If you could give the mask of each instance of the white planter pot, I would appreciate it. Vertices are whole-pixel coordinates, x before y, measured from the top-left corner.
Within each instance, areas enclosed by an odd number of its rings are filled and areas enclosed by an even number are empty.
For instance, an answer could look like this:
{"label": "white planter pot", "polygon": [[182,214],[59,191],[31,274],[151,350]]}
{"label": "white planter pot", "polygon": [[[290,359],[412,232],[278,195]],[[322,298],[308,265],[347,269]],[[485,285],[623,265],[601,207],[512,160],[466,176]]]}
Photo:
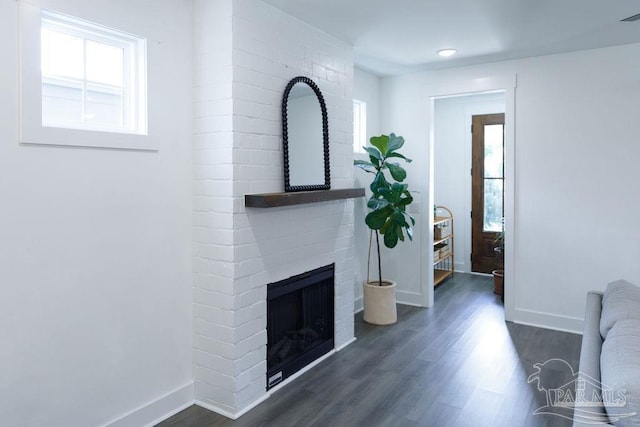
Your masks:
{"label": "white planter pot", "polygon": [[365,322],[377,325],[389,325],[397,322],[396,300],[395,296],[396,284],[394,281],[383,279],[382,282],[383,286],[379,286],[378,281],[365,282],[363,287],[364,313],[363,317]]}

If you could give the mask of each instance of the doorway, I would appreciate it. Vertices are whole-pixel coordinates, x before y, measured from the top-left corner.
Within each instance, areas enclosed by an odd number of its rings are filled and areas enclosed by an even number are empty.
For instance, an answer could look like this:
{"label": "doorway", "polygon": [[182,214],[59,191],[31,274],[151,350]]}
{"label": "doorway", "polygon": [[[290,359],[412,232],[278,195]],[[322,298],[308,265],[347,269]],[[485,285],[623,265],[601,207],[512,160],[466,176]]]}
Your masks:
{"label": "doorway", "polygon": [[[512,284],[505,289],[504,304],[506,321],[514,318],[516,294],[518,285],[514,279],[517,275],[514,255],[515,243],[514,201],[515,197],[515,94],[517,83],[516,74],[472,78],[444,76],[436,76],[428,86],[424,86],[422,94],[424,116],[423,134],[427,136],[427,142],[419,154],[428,160],[428,167],[424,170],[420,200],[423,206],[434,206],[438,197],[434,190],[435,184],[434,174],[435,168],[434,160],[435,136],[435,104],[437,100],[453,97],[502,92],[504,96],[505,130],[504,144],[505,170],[504,199],[504,220],[505,232],[504,247],[505,283]],[[433,267],[429,268],[433,261],[433,232],[434,220],[433,215],[420,215],[420,223],[424,230],[421,240],[421,252],[426,260],[421,275],[420,306],[431,307],[434,303],[434,276]],[[466,177],[470,180],[469,166],[467,166]],[[470,122],[465,131],[470,134]],[[462,217],[469,218],[469,210]]]}
{"label": "doorway", "polygon": [[471,234],[472,238],[471,261],[471,272],[487,274],[499,267],[499,261],[494,250],[496,238],[503,228],[504,206],[504,113],[494,114],[473,115],[472,120],[472,166],[471,170],[472,186]]}
{"label": "doorway", "polygon": [[472,219],[470,214],[472,210],[472,177],[470,172],[472,168],[473,150],[471,126],[474,116],[505,112],[505,92],[467,94],[462,96],[439,98],[434,101],[434,204],[445,206],[453,212],[455,226],[454,267],[455,272],[472,273]]}

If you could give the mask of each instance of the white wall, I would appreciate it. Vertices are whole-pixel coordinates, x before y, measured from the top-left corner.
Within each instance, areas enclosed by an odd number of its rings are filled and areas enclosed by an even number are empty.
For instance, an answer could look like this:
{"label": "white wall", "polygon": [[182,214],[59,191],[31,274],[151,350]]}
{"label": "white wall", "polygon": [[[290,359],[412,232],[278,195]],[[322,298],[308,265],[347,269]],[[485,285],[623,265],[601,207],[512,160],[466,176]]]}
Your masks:
{"label": "white wall", "polygon": [[469,213],[471,209],[471,134],[470,129],[472,116],[479,114],[504,113],[505,109],[504,93],[491,93],[435,99],[434,106],[434,198],[436,205],[443,205],[452,210],[454,217],[454,266],[456,271],[471,272],[470,258],[471,248],[471,222]]}
{"label": "white wall", "polygon": [[367,110],[367,124],[366,128],[367,142],[371,136],[381,135],[380,120],[380,78],[372,74],[358,68],[354,68],[354,77],[353,98],[362,101],[366,102]]}
{"label": "white wall", "polygon": [[[355,211],[360,220],[355,220],[355,250],[357,255],[354,267],[355,273],[355,311],[363,310],[362,285],[367,276],[367,260],[366,256],[368,249],[370,230],[363,221],[368,211],[366,203],[370,194],[368,190],[372,176],[356,169],[354,180],[354,187],[364,187],[367,191],[367,197],[355,200]],[[367,144],[371,137],[384,133],[380,127],[380,78],[363,70],[354,67],[354,80],[353,97],[358,100],[366,102],[367,114],[366,138]],[[354,159],[368,160],[368,154],[354,153]],[[374,262],[372,273],[375,277],[378,268]]]}
{"label": "white wall", "polygon": [[[604,289],[607,282],[623,277],[640,284],[639,244],[640,232],[636,219],[640,201],[635,195],[634,183],[640,179],[640,170],[636,165],[640,152],[636,139],[635,123],[640,111],[640,44],[629,45],[389,78],[382,81],[383,126],[396,129],[412,144],[407,149],[410,156],[420,155],[429,138],[420,123],[425,109],[421,93],[426,86],[486,77],[517,74],[515,133],[515,237],[515,261],[514,282],[504,284],[508,292],[515,292],[515,321],[568,330],[581,330],[586,291],[590,289]],[[409,292],[419,292],[421,284],[403,270],[420,263],[421,252],[403,247],[393,253],[401,288]],[[410,181],[426,192],[429,182],[414,169],[410,169]],[[428,159],[423,156],[411,166],[428,166]]]}
{"label": "white wall", "polygon": [[194,322],[194,371],[197,403],[233,418],[237,417],[266,397],[266,292],[267,284],[335,262],[335,347],[340,348],[353,340],[354,263],[353,244],[354,200],[346,200],[270,209],[244,208],[244,195],[284,191],[281,116],[281,100],[288,80],[300,75],[309,76],[319,87],[325,99],[328,112],[332,189],[353,186],[352,118],[353,76],[352,50],[350,46],[258,0],[200,0],[195,3],[196,37],[195,59],[196,73],[194,96],[197,114],[194,145],[195,179]]}
{"label": "white wall", "polygon": [[41,1],[42,6],[148,37],[149,139],[159,144],[158,152],[150,152],[20,145],[18,141],[18,48],[17,5],[15,1],[0,1],[0,118],[0,287],[0,360],[3,364],[0,385],[0,414],[3,425],[38,426],[44,425],[85,426],[105,424],[154,401],[141,418],[125,418],[120,425],[143,425],[192,400],[191,345],[190,205],[191,79],[190,5],[181,0],[144,1],[118,0],[96,0],[89,3],[60,0]]}

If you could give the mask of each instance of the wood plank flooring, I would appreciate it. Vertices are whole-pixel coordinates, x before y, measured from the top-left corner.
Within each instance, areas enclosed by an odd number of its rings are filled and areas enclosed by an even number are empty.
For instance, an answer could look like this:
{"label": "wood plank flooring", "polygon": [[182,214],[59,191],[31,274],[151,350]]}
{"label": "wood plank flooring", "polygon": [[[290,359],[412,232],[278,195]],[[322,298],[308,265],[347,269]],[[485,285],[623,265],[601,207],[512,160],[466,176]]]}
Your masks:
{"label": "wood plank flooring", "polygon": [[[158,425],[163,427],[264,426],[391,426],[489,426],[493,427],[538,426],[571,426],[571,421],[557,416],[532,414],[536,409],[545,405],[545,394],[527,381],[528,376],[535,372],[534,363],[542,363],[552,358],[563,358],[577,371],[581,336],[504,322],[503,304],[492,292],[492,278],[457,273],[435,290],[435,307],[428,309],[398,305],[398,324],[384,327],[368,325],[362,321],[362,313],[356,315],[356,342],[327,360],[278,392],[235,422],[194,405]],[[556,379],[562,384],[570,380],[566,373],[558,372]]]}

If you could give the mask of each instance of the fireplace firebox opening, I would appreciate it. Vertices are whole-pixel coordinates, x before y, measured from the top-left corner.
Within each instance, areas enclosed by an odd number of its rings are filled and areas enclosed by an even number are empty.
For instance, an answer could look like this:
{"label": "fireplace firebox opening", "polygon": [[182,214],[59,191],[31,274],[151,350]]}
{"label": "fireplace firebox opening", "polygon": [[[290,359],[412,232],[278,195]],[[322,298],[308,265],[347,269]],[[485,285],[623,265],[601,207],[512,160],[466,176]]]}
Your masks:
{"label": "fireplace firebox opening", "polygon": [[267,285],[267,390],[279,383],[330,351],[334,348],[334,283],[335,263]]}

